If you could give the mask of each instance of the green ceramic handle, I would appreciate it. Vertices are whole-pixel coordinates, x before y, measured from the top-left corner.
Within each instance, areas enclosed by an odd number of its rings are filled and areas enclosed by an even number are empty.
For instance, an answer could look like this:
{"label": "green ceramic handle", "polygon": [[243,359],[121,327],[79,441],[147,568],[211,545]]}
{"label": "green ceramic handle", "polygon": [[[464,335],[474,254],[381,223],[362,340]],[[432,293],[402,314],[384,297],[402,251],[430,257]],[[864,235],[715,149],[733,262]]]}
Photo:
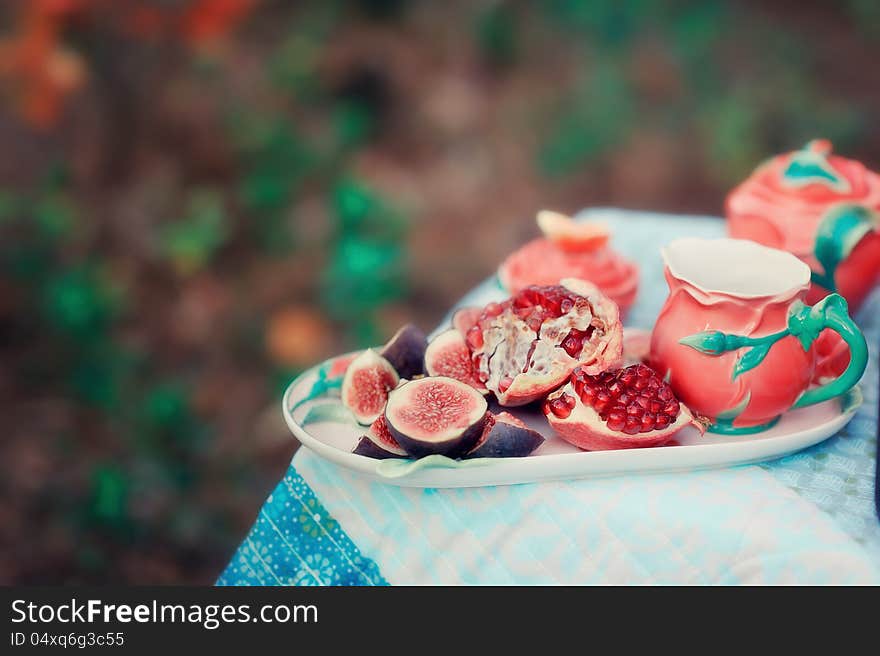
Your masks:
{"label": "green ceramic handle", "polygon": [[714,331],[705,331],[680,338],[679,343],[711,356],[717,356],[730,351],[743,349],[733,368],[732,375],[733,380],[758,366],[777,342],[789,336],[796,337],[806,353],[822,331],[828,328],[837,332],[848,345],[850,352],[850,362],[846,370],[836,379],[819,387],[805,391],[791,407],[798,408],[818,403],[843,394],[856,385],[866,368],[868,354],[866,340],[849,315],[846,299],[833,292],[811,307],[800,301],[795,301],[789,309],[787,327],[781,331],[759,337],[751,337]]}
{"label": "green ceramic handle", "polygon": [[831,294],[810,309],[811,314],[822,305],[819,315],[814,315],[817,320],[821,317],[821,327],[830,329],[838,333],[847,344],[850,351],[850,362],[845,371],[837,378],[821,386],[805,391],[792,406],[798,408],[812,405],[842,395],[857,384],[865,370],[868,358],[867,344],[864,336],[848,314],[847,305],[844,299],[837,294]]}
{"label": "green ceramic handle", "polygon": [[874,231],[880,220],[875,212],[869,208],[856,204],[841,204],[831,208],[822,219],[817,229],[813,255],[823,268],[823,273],[812,271],[812,281],[833,292],[837,291],[835,276],[839,264],[844,261],[863,238]]}

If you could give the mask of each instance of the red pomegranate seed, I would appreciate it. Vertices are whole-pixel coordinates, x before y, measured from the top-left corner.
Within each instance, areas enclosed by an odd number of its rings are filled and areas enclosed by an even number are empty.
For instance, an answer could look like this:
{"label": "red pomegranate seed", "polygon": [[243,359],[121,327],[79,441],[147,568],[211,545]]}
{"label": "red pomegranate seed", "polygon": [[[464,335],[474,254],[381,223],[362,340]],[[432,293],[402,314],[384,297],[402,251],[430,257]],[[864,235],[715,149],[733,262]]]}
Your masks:
{"label": "red pomegranate seed", "polygon": [[673,417],[677,417],[680,407],[678,401],[673,400],[666,404],[663,410],[664,414]]}
{"label": "red pomegranate seed", "polygon": [[481,327],[478,325],[474,325],[467,331],[466,340],[471,350],[477,350],[483,346],[483,335]]}
{"label": "red pomegranate seed", "polygon": [[540,303],[542,308],[550,310],[550,313],[556,316],[560,316],[563,314],[561,310],[561,299],[556,298],[552,297],[545,297]]}
{"label": "red pomegranate seed", "polygon": [[606,424],[609,429],[613,431],[622,431],[625,425],[625,420],[617,416],[609,415]]}
{"label": "red pomegranate seed", "polygon": [[622,431],[627,434],[638,434],[641,430],[641,424],[640,420],[636,417],[632,416],[628,416],[623,427]]}
{"label": "red pomegranate seed", "polygon": [[555,399],[550,402],[550,410],[556,416],[563,419],[568,417],[571,413],[572,409],[563,397],[567,395],[562,395],[564,396]]}
{"label": "red pomegranate seed", "polygon": [[576,358],[580,353],[582,346],[582,341],[572,334],[570,334],[562,341],[562,347],[571,357]]}

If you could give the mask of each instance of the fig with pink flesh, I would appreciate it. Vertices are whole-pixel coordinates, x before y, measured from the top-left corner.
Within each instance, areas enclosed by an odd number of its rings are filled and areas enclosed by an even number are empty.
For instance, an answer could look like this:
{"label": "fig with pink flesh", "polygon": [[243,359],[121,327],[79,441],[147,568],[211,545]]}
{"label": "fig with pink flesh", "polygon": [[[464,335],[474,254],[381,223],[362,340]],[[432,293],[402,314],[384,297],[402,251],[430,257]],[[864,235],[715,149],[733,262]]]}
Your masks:
{"label": "fig with pink flesh", "polygon": [[545,441],[543,436],[536,431],[530,429],[520,420],[507,412],[502,412],[494,415],[490,413],[483,433],[479,441],[463,458],[475,458],[524,457],[530,455]]}
{"label": "fig with pink flesh", "polygon": [[352,453],[377,459],[398,458],[409,458],[408,454],[404,451],[393,437],[388,429],[384,415],[380,415],[371,425],[366,434],[362,436]]}
{"label": "fig with pink flesh", "polygon": [[568,385],[549,395],[543,406],[544,413],[553,429],[565,440],[584,450],[606,450],[657,446],[669,443],[686,426],[692,425],[702,432],[706,426],[696,419],[686,406],[678,401],[669,385],[651,368],[643,364],[638,364],[592,376],[582,367],[575,368]]}
{"label": "fig with pink flesh", "polygon": [[399,329],[380,351],[380,355],[390,362],[401,378],[411,378],[424,373],[424,358],[427,341],[425,333],[413,324],[406,324]]}
{"label": "fig with pink flesh", "polygon": [[575,367],[579,365],[589,373],[594,374],[619,365],[622,353],[623,332],[617,305],[590,283],[577,279],[569,278],[561,280],[559,285],[527,287],[503,302],[487,304],[476,322],[467,332],[466,342],[471,352],[477,379],[496,396],[501,406],[517,406],[542,398],[565,383]]}
{"label": "fig with pink flesh", "polygon": [[487,418],[487,403],[483,395],[467,384],[445,376],[430,376],[407,382],[390,392],[385,409],[385,418],[390,434],[406,452],[417,458],[434,454],[439,454],[454,458],[470,450],[481,437]]}
{"label": "fig with pink flesh", "polygon": [[430,342],[425,352],[425,370],[428,376],[446,376],[460,381],[469,385],[484,394],[488,393],[487,389],[477,378],[470,350],[463,335],[457,329],[449,329],[435,336]]}
{"label": "fig with pink flesh", "polygon": [[371,424],[383,412],[389,391],[395,388],[400,380],[395,369],[387,360],[371,349],[367,349],[351,362],[346,370],[341,389],[341,396],[343,404],[350,409],[358,422],[365,425]]}

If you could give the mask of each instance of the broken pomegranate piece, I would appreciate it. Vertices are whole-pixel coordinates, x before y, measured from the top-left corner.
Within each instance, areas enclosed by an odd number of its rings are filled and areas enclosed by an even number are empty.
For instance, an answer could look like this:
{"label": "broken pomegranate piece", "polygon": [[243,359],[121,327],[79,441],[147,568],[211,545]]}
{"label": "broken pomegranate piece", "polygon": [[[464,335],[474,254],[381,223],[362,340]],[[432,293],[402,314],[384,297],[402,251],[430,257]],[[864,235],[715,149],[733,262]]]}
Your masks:
{"label": "broken pomegranate piece", "polygon": [[598,290],[593,284],[578,279],[568,278],[556,285],[527,287],[503,302],[487,304],[466,333],[466,343],[472,354],[475,374],[478,381],[494,394],[502,406],[519,406],[538,399],[565,383],[574,368],[579,365],[588,373],[595,374],[618,365],[622,354],[622,329],[616,304]]}
{"label": "broken pomegranate piece", "polygon": [[554,430],[567,441],[582,449],[595,450],[656,446],[668,443],[685,426],[694,425],[702,432],[705,428],[675,396],[670,385],[661,379],[654,370],[642,363],[623,368],[592,375],[580,366],[573,371],[568,385],[547,397],[543,407],[544,413]]}

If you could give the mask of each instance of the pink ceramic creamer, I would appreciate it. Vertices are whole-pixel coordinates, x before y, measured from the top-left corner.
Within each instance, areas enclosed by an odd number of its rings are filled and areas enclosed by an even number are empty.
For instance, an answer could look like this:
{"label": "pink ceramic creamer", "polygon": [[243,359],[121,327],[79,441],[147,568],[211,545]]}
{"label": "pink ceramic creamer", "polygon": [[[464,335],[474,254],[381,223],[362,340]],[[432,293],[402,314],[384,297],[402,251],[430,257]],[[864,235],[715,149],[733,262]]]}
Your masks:
{"label": "pink ceramic creamer", "polygon": [[[751,241],[731,239],[708,240],[688,238],[674,241],[663,249],[666,277],[670,291],[652,333],[650,363],[669,380],[676,394],[693,412],[711,419],[711,431],[727,433],[752,433],[772,426],[784,411],[840,396],[859,381],[867,361],[867,348],[863,336],[848,315],[845,299],[833,293],[812,307],[804,303],[810,284],[810,269],[805,263],[785,251],[769,248]],[[808,390],[817,361],[813,342],[826,327],[838,333],[849,347],[852,361],[841,376],[825,385]]]}

